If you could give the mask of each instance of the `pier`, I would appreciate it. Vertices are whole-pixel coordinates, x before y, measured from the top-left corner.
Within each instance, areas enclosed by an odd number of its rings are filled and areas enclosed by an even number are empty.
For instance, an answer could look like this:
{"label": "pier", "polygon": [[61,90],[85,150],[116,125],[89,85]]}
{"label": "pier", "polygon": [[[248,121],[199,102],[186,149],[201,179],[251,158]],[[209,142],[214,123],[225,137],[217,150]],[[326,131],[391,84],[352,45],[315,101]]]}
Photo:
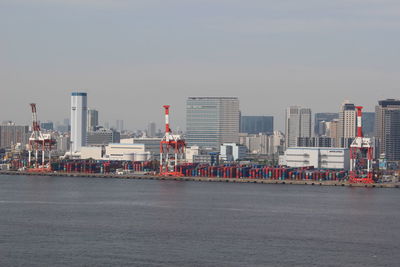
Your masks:
{"label": "pier", "polygon": [[116,179],[127,179],[150,180],[179,181],[206,182],[215,182],[238,183],[270,184],[291,185],[329,186],[355,187],[378,188],[400,188],[400,183],[377,183],[371,184],[351,183],[347,181],[342,181],[338,180],[330,181],[300,180],[287,179],[283,180],[267,179],[241,178],[199,177],[190,177],[164,176],[149,174],[124,174],[126,175],[111,174],[81,173],[48,172],[47,173],[41,172],[10,171],[0,171],[0,175],[14,175],[37,176],[64,177],[100,178],[107,179],[111,178]]}

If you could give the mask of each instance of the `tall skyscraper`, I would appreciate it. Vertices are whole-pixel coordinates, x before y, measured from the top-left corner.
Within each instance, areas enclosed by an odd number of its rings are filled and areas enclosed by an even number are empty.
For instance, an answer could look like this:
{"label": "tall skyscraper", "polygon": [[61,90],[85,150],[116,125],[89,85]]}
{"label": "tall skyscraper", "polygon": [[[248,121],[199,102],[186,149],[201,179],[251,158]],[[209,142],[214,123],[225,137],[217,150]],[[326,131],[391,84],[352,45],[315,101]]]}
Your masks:
{"label": "tall skyscraper", "polygon": [[99,120],[98,111],[94,109],[88,109],[87,116],[87,131],[95,131],[97,126],[99,125]]}
{"label": "tall skyscraper", "polygon": [[375,136],[374,135],[375,125],[375,112],[363,112],[362,119],[363,132],[364,136],[371,137]]}
{"label": "tall skyscraper", "polygon": [[349,147],[356,136],[356,132],[357,124],[356,120],[357,118],[355,105],[346,100],[342,105],[339,114],[339,120],[337,137],[336,146],[346,148],[344,147]]}
{"label": "tall skyscraper", "polygon": [[390,99],[385,100],[379,101],[379,105],[376,107],[375,112],[376,116],[375,123],[375,129],[377,144],[378,154],[385,154],[386,159],[391,161],[400,160],[400,100]]}
{"label": "tall skyscraper", "polygon": [[79,152],[82,146],[86,146],[87,124],[87,93],[81,92],[73,92],[71,95],[71,132],[72,152]]}
{"label": "tall skyscraper", "polygon": [[311,130],[312,122],[311,124],[312,118],[312,114],[311,109],[307,108],[303,108],[298,106],[292,106],[286,109],[286,126],[285,124],[286,131],[286,147],[294,147],[298,146],[298,140],[300,137],[305,138],[311,138],[312,135]]}
{"label": "tall skyscraper", "polygon": [[324,129],[323,125],[325,125],[321,122],[330,122],[334,120],[334,119],[338,119],[339,115],[338,113],[315,113],[314,124],[314,132],[315,136],[327,135],[326,134],[326,128]]}
{"label": "tall skyscraper", "polygon": [[273,116],[241,116],[240,132],[242,133],[257,134],[261,133],[268,134],[272,134],[274,130],[274,120]]}
{"label": "tall skyscraper", "polygon": [[150,137],[155,137],[156,135],[156,123],[154,122],[150,122],[148,125],[147,132],[147,136]]}
{"label": "tall skyscraper", "polygon": [[208,147],[218,149],[222,143],[239,143],[239,122],[240,118],[239,113],[239,99],[236,97],[188,97],[187,102],[186,118],[187,124],[187,135],[186,140],[188,145],[192,146],[196,145],[202,147]]}

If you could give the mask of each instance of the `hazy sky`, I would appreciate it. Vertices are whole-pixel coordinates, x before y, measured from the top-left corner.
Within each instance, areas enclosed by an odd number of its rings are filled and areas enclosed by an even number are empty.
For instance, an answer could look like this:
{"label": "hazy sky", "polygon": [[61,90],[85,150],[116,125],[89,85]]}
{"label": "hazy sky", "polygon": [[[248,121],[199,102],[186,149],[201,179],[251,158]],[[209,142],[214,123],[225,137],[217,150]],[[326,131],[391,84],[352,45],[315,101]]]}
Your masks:
{"label": "hazy sky", "polygon": [[11,120],[27,124],[30,120],[28,102],[38,103],[40,119],[57,121],[69,117],[70,93],[77,90],[88,91],[89,106],[99,110],[101,121],[109,121],[114,124],[115,119],[123,119],[127,128],[144,128],[148,121],[162,122],[162,104],[171,104],[171,126],[185,128],[185,99],[189,96],[239,96],[243,115],[275,115],[278,128],[283,128],[283,117],[286,106],[297,104],[311,107],[314,112],[337,111],[343,99],[349,99],[372,110],[377,100],[383,98],[400,98],[400,0],[159,0],[0,0],[0,120]]}

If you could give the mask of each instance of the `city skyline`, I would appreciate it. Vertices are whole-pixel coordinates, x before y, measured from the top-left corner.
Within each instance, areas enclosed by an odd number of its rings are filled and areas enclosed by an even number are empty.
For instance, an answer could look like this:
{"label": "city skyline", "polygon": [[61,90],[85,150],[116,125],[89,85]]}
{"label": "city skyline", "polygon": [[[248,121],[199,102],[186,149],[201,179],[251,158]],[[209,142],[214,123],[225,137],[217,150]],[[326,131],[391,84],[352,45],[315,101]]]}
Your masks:
{"label": "city skyline", "polygon": [[30,119],[27,103],[36,102],[40,108],[41,119],[56,121],[68,117],[69,103],[63,99],[73,91],[86,91],[91,97],[89,106],[100,110],[104,121],[124,120],[127,128],[145,128],[149,121],[162,122],[159,106],[170,104],[175,110],[175,125],[185,129],[185,100],[187,96],[236,96],[240,98],[242,115],[270,115],[275,116],[277,129],[283,130],[284,108],[293,105],[309,106],[315,112],[335,112],[345,99],[364,106],[366,111],[373,111],[378,99],[398,98],[400,60],[398,50],[399,42],[400,20],[396,10],[400,10],[400,2],[391,0],[303,1],[299,2],[275,1],[231,1],[228,6],[224,0],[208,1],[123,1],[5,0],[0,2],[0,17],[2,41],[0,72],[3,94],[0,100],[0,113],[20,123],[28,123]]}
{"label": "city skyline", "polygon": [[400,180],[400,0],[76,0],[0,0],[0,230],[2,234],[0,266],[320,266],[396,266],[400,260],[399,195]]}
{"label": "city skyline", "polygon": [[[156,122],[157,125],[163,125],[162,106],[152,105],[150,108],[158,109],[158,117],[154,118],[143,119],[143,123],[135,124],[133,119],[118,119],[123,118],[124,114],[116,114],[114,118],[106,119],[102,116],[108,117],[100,108],[94,108],[102,114],[98,117],[99,126],[103,126],[107,125],[111,128],[117,128],[117,121],[121,120],[127,125],[125,130],[146,130],[150,122]],[[267,113],[268,112],[252,114],[242,108],[242,102],[240,97],[240,106],[241,116],[270,116],[274,117],[274,125],[275,129],[284,132],[285,130],[285,112],[289,104],[282,103],[282,108],[278,111]],[[50,122],[55,124],[60,123],[60,125],[65,124],[65,120],[70,120],[70,114],[66,114],[65,117],[55,117],[53,112],[45,114],[40,101],[37,103],[40,109],[39,114],[40,112],[41,123]],[[176,114],[174,118],[175,129],[186,129],[186,106],[183,109],[175,110]],[[26,114],[23,114],[24,118],[20,120],[11,118],[13,116],[3,116],[0,120],[5,122],[10,121],[20,125],[31,125],[31,119],[29,107],[29,104],[26,104],[27,108]],[[73,91],[69,91],[64,97],[69,97],[74,91],[79,91],[87,93],[90,97],[88,101],[88,110],[98,106],[93,102],[92,98],[96,98],[95,95],[89,94],[87,90],[75,90]],[[328,113],[338,113],[338,112],[342,102],[337,105],[336,109],[326,111],[326,110],[315,111],[311,101],[309,106],[313,114],[312,115],[314,118],[314,114],[327,112]],[[365,112],[375,112],[375,108],[378,104],[378,101],[386,99],[398,99],[395,97],[387,97],[389,98],[376,99],[375,103],[371,108],[364,105],[363,104]],[[63,100],[63,102],[67,102],[68,105],[65,113],[70,113],[70,101]],[[186,103],[186,99],[190,97],[199,97],[197,96],[188,96],[184,98],[184,103]],[[211,95],[207,97],[225,97],[223,96],[215,96]],[[163,128],[158,126],[157,130]],[[208,96],[199,96],[203,98]],[[170,105],[175,109],[177,107]],[[183,120],[179,119],[183,116]]]}

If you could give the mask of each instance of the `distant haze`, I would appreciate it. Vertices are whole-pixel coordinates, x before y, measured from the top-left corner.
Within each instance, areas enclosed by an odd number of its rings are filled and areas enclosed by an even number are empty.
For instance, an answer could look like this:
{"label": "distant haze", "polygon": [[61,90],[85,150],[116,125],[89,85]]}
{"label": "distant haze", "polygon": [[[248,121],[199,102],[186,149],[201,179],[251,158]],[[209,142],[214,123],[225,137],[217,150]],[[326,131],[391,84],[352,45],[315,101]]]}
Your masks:
{"label": "distant haze", "polygon": [[126,129],[144,128],[149,121],[155,121],[160,129],[163,104],[171,104],[171,127],[185,129],[185,101],[188,96],[239,96],[242,115],[275,115],[276,128],[283,129],[284,109],[290,105],[301,105],[312,108],[313,112],[337,112],[344,99],[349,99],[371,111],[379,98],[399,98],[400,78],[400,0],[304,0],[300,1],[278,0],[141,0],[0,0],[0,120],[13,120],[19,123],[30,123],[29,102],[37,102],[40,120],[60,121],[69,117],[70,92],[82,90],[88,92],[88,106],[99,110],[100,121],[115,124],[115,119],[124,119]]}

